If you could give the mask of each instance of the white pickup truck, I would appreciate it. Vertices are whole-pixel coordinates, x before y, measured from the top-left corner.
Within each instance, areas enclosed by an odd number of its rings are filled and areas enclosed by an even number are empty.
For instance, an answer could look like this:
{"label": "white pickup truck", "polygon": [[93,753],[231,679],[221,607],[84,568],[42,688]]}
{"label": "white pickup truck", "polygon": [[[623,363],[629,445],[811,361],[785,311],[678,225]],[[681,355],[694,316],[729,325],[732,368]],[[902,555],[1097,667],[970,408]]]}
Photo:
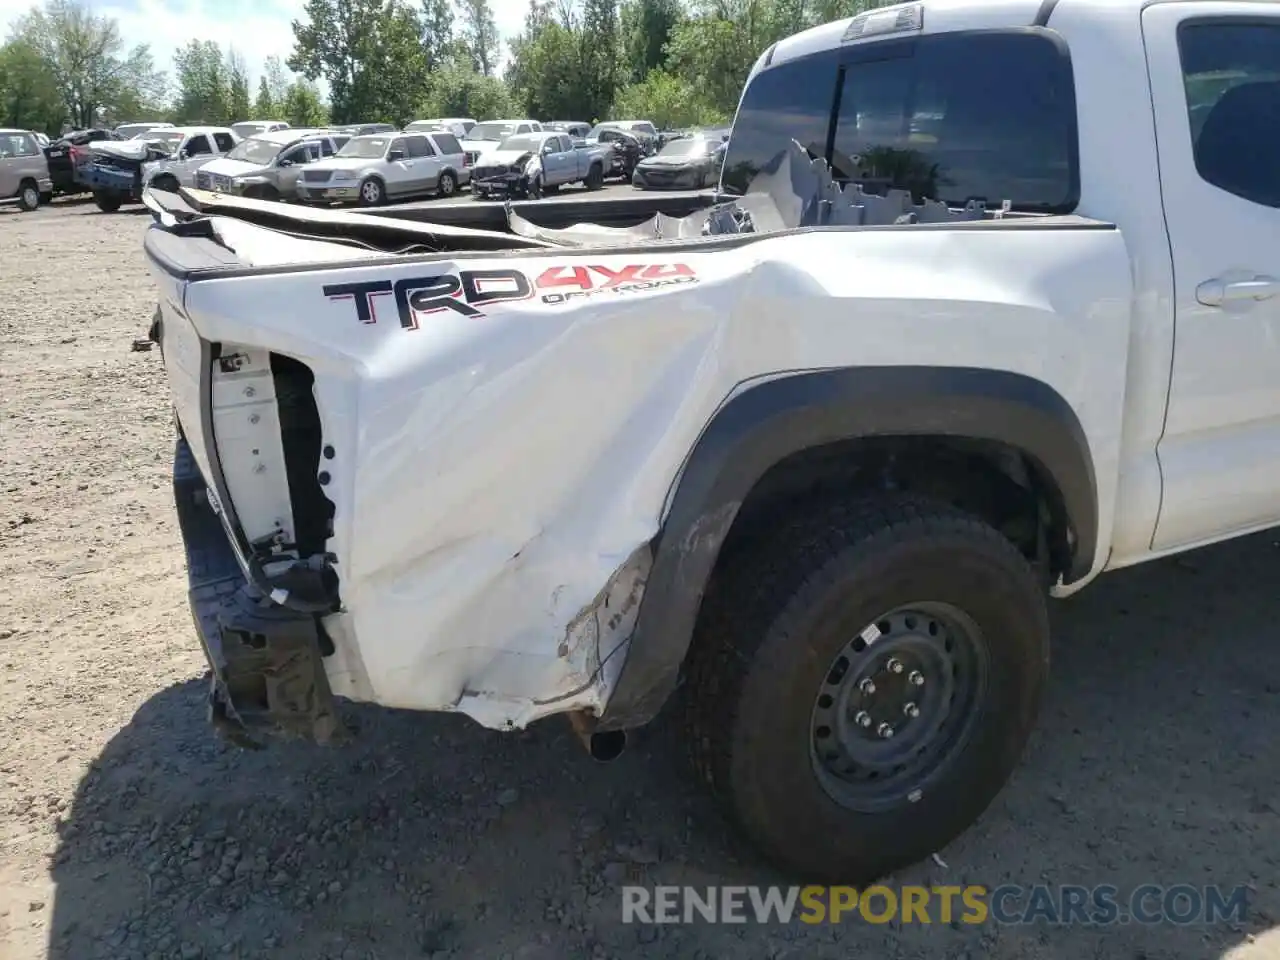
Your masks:
{"label": "white pickup truck", "polygon": [[[191,599],[212,669],[212,716],[237,738],[275,732],[326,740],[343,731],[334,695],[404,709],[460,712],[501,731],[567,713],[597,758],[610,756],[673,695],[698,774],[765,854],[808,881],[864,882],[940,849],[980,816],[1014,769],[1035,722],[1050,661],[1046,596],[1075,593],[1100,573],[1280,524],[1280,4],[1255,0],[924,0],[829,24],[776,43],[751,70],[732,131],[717,208],[688,220],[550,231],[513,216],[511,234],[372,217],[276,209],[188,190],[148,197],[157,220],[145,242],[161,297],[156,326],[180,428],[174,488],[190,560]],[[870,195],[864,184],[933,196]]]}

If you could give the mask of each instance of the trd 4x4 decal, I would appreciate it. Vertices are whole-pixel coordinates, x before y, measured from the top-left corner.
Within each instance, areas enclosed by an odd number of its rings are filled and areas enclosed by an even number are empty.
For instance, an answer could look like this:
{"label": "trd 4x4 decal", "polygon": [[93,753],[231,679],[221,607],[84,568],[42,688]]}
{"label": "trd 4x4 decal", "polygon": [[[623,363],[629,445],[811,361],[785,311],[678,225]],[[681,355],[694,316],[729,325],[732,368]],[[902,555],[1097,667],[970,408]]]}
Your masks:
{"label": "trd 4x4 decal", "polygon": [[600,265],[550,267],[542,271],[533,282],[523,272],[507,269],[471,270],[398,280],[368,281],[325,285],[322,293],[331,300],[349,299],[354,302],[358,321],[367,325],[377,322],[377,298],[392,296],[400,325],[406,329],[417,329],[419,315],[449,311],[471,318],[484,316],[482,308],[490,304],[531,299],[536,293],[544,304],[558,304],[584,297],[613,293],[639,292],[671,285],[697,282],[694,272],[687,264],[634,264],[615,267]]}

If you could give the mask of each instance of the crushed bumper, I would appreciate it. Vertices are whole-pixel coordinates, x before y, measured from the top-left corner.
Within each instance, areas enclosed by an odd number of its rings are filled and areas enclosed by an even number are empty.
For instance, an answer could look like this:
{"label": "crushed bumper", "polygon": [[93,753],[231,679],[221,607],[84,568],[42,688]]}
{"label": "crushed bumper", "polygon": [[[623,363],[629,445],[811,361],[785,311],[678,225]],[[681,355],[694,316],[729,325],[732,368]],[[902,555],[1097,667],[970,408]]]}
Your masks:
{"label": "crushed bumper", "polygon": [[209,697],[210,720],[221,734],[241,746],[260,748],[264,737],[302,738],[323,744],[344,738],[345,734],[323,665],[323,654],[333,649],[316,616],[292,611],[270,601],[245,578],[219,519],[208,502],[205,483],[184,439],[178,438],[175,448],[173,476],[174,497],[187,558],[190,604],[193,620],[211,670]]}

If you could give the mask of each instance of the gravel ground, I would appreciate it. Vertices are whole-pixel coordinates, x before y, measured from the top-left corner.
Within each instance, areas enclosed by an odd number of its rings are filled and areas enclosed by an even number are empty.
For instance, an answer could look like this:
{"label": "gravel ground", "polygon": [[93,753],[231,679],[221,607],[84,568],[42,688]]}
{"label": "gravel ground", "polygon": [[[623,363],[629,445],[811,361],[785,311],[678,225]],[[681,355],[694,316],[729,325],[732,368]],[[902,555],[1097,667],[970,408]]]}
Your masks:
{"label": "gravel ground", "polygon": [[1271,534],[1113,575],[1055,610],[1056,671],[1039,732],[1014,781],[977,826],[933,861],[892,879],[898,883],[1249,884],[1251,905],[1244,923],[1211,926],[1024,927],[916,925],[636,927],[620,923],[620,883],[766,883],[778,881],[731,836],[679,767],[673,733],[660,723],[611,766],[593,765],[558,720],[520,734],[488,733],[463,718],[352,708],[362,734],[353,746],[330,750],[292,746],[245,754],[218,743],[204,724],[203,667],[184,600],[182,555],[168,485],[170,426],[159,356],[128,349],[149,322],[154,294],[141,257],[142,215],[101,215],[90,205],[59,205],[28,215],[0,211],[0,351],[0,720],[9,732],[0,742],[0,955],[6,960],[254,957],[323,960],[631,958],[1062,958],[1262,957],[1280,954],[1272,929],[1280,922],[1277,772],[1280,767],[1280,652],[1271,611],[1280,556]]}

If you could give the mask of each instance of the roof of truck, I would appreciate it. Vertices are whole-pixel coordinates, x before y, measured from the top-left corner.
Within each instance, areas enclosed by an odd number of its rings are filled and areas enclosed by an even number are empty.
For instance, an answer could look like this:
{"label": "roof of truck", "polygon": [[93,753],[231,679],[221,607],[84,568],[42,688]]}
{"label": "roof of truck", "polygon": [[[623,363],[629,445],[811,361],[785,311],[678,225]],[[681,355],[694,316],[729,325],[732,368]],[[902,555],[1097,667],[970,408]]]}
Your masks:
{"label": "roof of truck", "polygon": [[277,130],[265,131],[253,134],[251,139],[285,145],[301,139],[333,133],[334,131],[322,128],[286,128]]}
{"label": "roof of truck", "polygon": [[[939,33],[960,30],[992,29],[1033,25],[1043,8],[1051,5],[1041,0],[915,0],[872,10],[860,15],[892,16],[894,11],[910,7],[923,7],[922,34]],[[770,61],[770,65],[840,46],[845,32],[856,17],[846,17],[785,38],[764,54]],[[1121,2],[1129,3],[1136,9],[1147,0],[1105,0],[1113,6]]]}

